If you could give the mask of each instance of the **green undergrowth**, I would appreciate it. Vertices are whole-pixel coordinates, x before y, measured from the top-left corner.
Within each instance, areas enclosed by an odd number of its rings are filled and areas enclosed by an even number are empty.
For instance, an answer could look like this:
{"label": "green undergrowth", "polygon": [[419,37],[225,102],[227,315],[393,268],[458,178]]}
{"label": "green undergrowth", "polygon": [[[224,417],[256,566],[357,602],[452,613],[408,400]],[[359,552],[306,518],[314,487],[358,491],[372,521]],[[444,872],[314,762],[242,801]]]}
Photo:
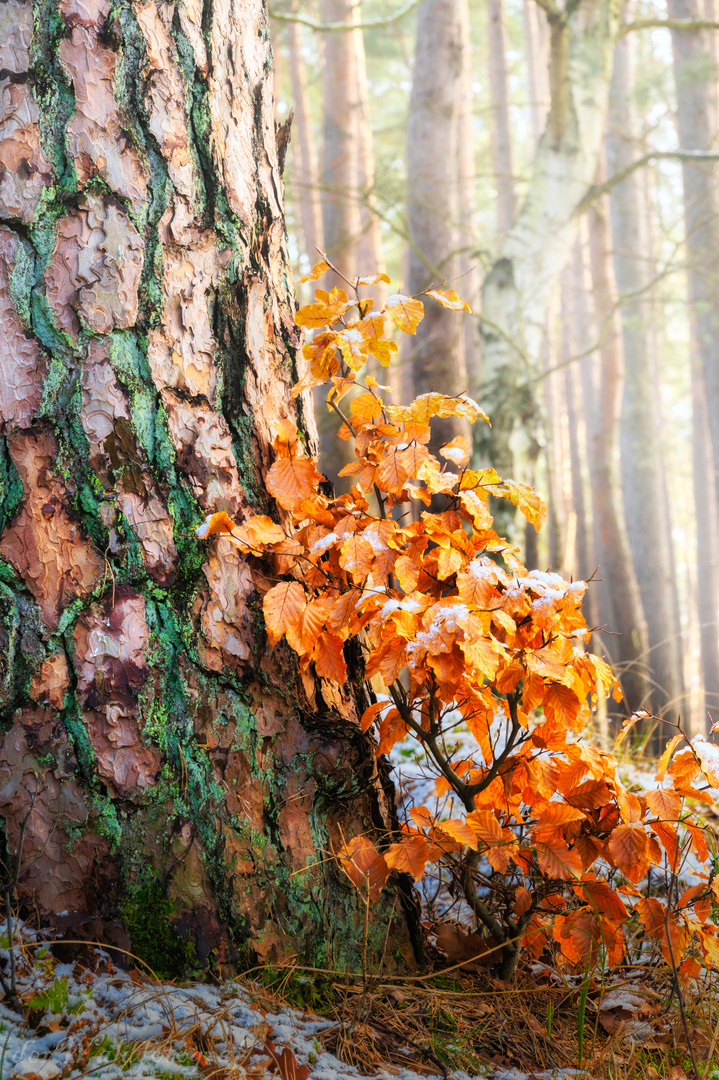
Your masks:
{"label": "green undergrowth", "polygon": [[166,896],[163,887],[158,880],[143,886],[121,904],[123,919],[130,935],[133,953],[151,969],[154,974],[161,978],[170,979],[180,978],[199,965],[193,942],[184,940],[173,928],[170,921],[173,911],[173,906]]}

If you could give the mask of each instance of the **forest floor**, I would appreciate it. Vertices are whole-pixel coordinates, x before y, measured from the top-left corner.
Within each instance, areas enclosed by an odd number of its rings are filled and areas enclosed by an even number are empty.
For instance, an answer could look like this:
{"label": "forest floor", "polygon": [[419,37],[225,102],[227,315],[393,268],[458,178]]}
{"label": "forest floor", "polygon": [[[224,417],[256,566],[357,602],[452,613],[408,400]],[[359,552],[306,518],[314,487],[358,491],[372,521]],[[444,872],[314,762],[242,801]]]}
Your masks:
{"label": "forest floor", "polygon": [[[256,1080],[278,1075],[281,1080],[429,1080],[549,1080],[719,1080],[719,975],[703,977],[677,991],[672,971],[649,954],[639,963],[616,968],[607,974],[573,974],[564,967],[521,960],[513,985],[498,981],[468,959],[457,924],[471,930],[460,905],[440,879],[423,881],[424,914],[430,963],[427,972],[404,978],[372,975],[338,980],[296,967],[255,969],[226,982],[167,982],[149,977],[142,969],[119,969],[102,949],[85,945],[72,956],[68,947],[42,938],[29,926],[18,926],[13,936],[21,1015],[0,995],[0,1080],[77,1080],[87,1077],[109,1080]],[[392,756],[401,802],[431,804],[433,780],[408,745],[399,744]],[[630,756],[623,766],[623,782],[651,786],[651,772]],[[10,957],[7,935],[0,924],[0,964],[7,980]]]}
{"label": "forest floor", "polygon": [[17,987],[24,1013],[15,1013],[7,1000],[0,1002],[0,1080],[72,1080],[91,1076],[107,1080],[260,1080],[274,1075],[283,1080],[360,1080],[367,1077],[402,1080],[436,1077],[446,1080],[529,1080],[552,1077],[628,1080],[719,1080],[717,988],[705,986],[683,996],[685,1026],[668,970],[648,967],[614,971],[610,982],[562,974],[542,964],[524,965],[512,986],[479,973],[437,973],[418,981],[372,978],[354,985],[305,974],[298,968],[264,969],[221,984],[164,982],[118,968],[100,948],[84,947],[80,958],[65,963],[30,928],[22,927],[16,936]]}

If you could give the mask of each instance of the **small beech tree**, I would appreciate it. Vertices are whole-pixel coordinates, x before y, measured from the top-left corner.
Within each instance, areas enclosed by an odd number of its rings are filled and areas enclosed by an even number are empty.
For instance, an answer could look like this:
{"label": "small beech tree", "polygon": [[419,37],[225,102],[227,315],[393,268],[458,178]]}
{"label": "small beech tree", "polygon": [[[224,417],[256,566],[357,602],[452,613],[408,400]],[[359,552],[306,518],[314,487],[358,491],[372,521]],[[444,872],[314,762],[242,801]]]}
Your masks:
{"label": "small beech tree", "polygon": [[[709,916],[719,899],[711,837],[691,806],[711,800],[701,782],[719,785],[719,749],[699,737],[675,754],[685,735],[679,728],[658,763],[657,787],[639,795],[628,790],[617,775],[617,760],[582,738],[598,686],[619,699],[619,687],[607,663],[583,649],[589,634],[581,608],[586,585],[522,566],[518,551],[495,533],[488,496],[511,500],[538,530],[546,510],[534,491],[489,469],[469,469],[469,443],[460,435],[433,451],[433,420],[451,417],[490,422],[468,395],[424,394],[405,407],[389,400],[390,388],[359,374],[370,357],[387,367],[398,348],[387,332],[388,318],[404,333],[414,334],[425,310],[419,298],[395,293],[378,314],[357,290],[389,279],[380,275],[345,282],[349,289],[316,290],[315,302],[298,310],[296,323],[317,332],[303,350],[309,366],[293,393],[327,383],[327,405],[341,423],[339,435],[354,444],[354,461],[342,471],[356,481],[350,493],[333,498],[290,419],[278,425],[267,486],[284,513],[280,522],[258,514],[235,524],[224,511],[208,515],[197,536],[219,536],[268,569],[262,609],[271,646],[287,640],[311,689],[315,675],[341,685],[346,677],[345,647],[354,640],[364,652],[366,689],[371,702],[361,719],[361,730],[378,729],[377,755],[387,754],[398,741],[413,735],[437,774],[437,794],[450,793],[459,816],[443,818],[416,805],[397,835],[350,836],[336,856],[369,905],[378,899],[393,869],[421,878],[429,864],[442,864],[476,918],[479,932],[466,940],[507,978],[512,977],[521,948],[537,959],[547,947],[576,969],[619,963],[625,951],[625,926],[631,919],[682,976],[696,977],[704,964],[719,966],[719,932]],[[477,742],[477,753],[459,760],[452,748],[452,730],[463,722]],[[448,309],[469,309],[452,290],[430,289],[425,294]],[[638,888],[652,868],[668,881],[662,897]],[[696,883],[679,893],[680,871],[691,856]],[[324,258],[304,281],[339,271]],[[639,714],[627,720],[617,742],[623,741]]]}

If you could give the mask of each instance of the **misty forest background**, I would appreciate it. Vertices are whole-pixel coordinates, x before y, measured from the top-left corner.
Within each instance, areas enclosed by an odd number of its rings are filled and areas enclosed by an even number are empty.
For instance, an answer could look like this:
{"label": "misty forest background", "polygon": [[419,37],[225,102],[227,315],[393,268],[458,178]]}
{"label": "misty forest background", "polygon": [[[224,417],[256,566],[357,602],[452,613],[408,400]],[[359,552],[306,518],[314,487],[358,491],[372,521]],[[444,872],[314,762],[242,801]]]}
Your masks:
{"label": "misty forest background", "polygon": [[[588,601],[587,622],[603,629],[591,645],[615,663],[629,703],[703,732],[719,714],[719,557],[716,485],[709,423],[713,413],[712,350],[719,347],[719,325],[714,333],[719,258],[716,148],[719,42],[713,0],[683,0],[618,8],[588,0],[563,57],[556,16],[573,10],[531,0],[363,0],[275,1],[273,25],[279,124],[295,109],[285,171],[290,249],[297,277],[316,261],[315,248],[325,249],[347,275],[387,270],[394,290],[413,292],[444,279],[479,311],[461,325],[428,314],[425,339],[404,350],[388,381],[401,393],[469,390],[494,419],[493,435],[476,449],[481,462],[536,487],[549,506],[549,523],[537,537],[514,521],[501,522],[521,547],[528,565],[586,579],[599,567]],[[520,304],[511,334],[500,328],[504,275],[543,280],[534,303]],[[590,56],[591,74],[583,76],[581,64],[602,32],[595,21],[615,18],[604,79],[594,77],[603,59]],[[341,449],[327,431],[319,408],[323,468],[334,477],[341,466]],[[541,147],[575,142],[566,158],[542,166]],[[538,251],[534,267],[518,269],[529,227]],[[592,172],[579,199],[573,163]],[[595,158],[585,145],[592,123],[600,123]],[[563,246],[551,265],[542,259],[562,231]],[[579,95],[584,113],[574,116],[571,94]],[[297,285],[301,302],[309,301],[311,285]],[[676,28],[653,25],[670,18]]]}

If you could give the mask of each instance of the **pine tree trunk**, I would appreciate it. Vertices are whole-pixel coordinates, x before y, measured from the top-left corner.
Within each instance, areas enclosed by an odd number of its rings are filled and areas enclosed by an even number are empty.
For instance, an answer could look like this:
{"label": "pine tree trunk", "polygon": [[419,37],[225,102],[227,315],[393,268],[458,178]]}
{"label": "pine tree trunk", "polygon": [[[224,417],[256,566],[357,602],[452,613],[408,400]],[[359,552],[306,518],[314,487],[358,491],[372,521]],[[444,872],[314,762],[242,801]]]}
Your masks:
{"label": "pine tree trunk", "polygon": [[[287,24],[289,68],[293,101],[294,115],[291,146],[295,162],[293,186],[296,190],[306,254],[311,264],[318,259],[317,250],[323,248],[322,216],[319,195],[319,176],[305,66],[303,57],[300,27],[297,23],[291,22]],[[293,0],[293,12],[298,8],[297,0]]]}
{"label": "pine tree trunk", "polygon": [[[457,110],[462,69],[462,51],[468,44],[464,38],[457,0],[422,0],[417,11],[417,33],[407,137],[407,214],[410,239],[407,292],[415,296],[432,283],[453,282],[458,270],[458,212],[456,156]],[[437,390],[453,395],[468,390],[461,320],[432,300],[427,300],[424,317],[415,336],[408,340],[404,361],[410,368],[415,395]],[[438,421],[436,427],[451,438],[453,434],[470,434],[464,422]]]}
{"label": "pine tree trunk", "polygon": [[[473,64],[469,0],[459,0],[460,31],[463,44],[458,108],[457,113],[457,155],[459,246],[459,280],[455,288],[469,303],[474,313],[479,312],[481,291],[480,268],[478,254],[476,185],[477,179],[474,119]],[[466,365],[477,354],[479,347],[479,322],[477,318],[463,318],[463,341]]]}
{"label": "pine tree trunk", "polygon": [[[378,274],[386,271],[380,222],[376,209],[374,142],[368,90],[368,84],[363,30],[358,27],[353,34],[356,81],[357,106],[355,112],[355,135],[357,142],[357,176],[355,185],[359,202],[361,232],[359,237],[356,274]],[[373,289],[374,307],[378,310],[383,307],[386,294],[385,286],[381,283]],[[355,22],[361,22],[361,5],[358,1],[354,9]]]}
{"label": "pine tree trunk", "polygon": [[[277,421],[296,412],[290,393],[298,342],[285,244],[282,183],[276,153],[267,12],[260,0],[216,0],[212,7],[117,3],[110,12],[108,0],[38,2],[34,26],[31,6],[10,1],[2,6],[2,91],[18,104],[17,158],[6,160],[0,192],[0,270],[4,335],[1,348],[0,661],[4,730],[0,767],[0,805],[9,860],[16,858],[21,821],[31,809],[22,858],[21,898],[57,929],[138,951],[160,973],[178,974],[189,965],[297,955],[321,967],[360,967],[364,906],[328,856],[348,837],[391,821],[391,799],[367,741],[357,730],[358,690],[349,684],[341,692],[311,678],[300,681],[288,650],[267,648],[260,609],[267,580],[221,539],[199,543],[193,530],[209,511],[279,513],[263,486]],[[393,911],[391,962],[411,961],[413,951],[402,900],[389,894],[372,910],[368,954],[377,962]],[[298,414],[312,443],[313,422],[304,400]]]}
{"label": "pine tree trunk", "polygon": [[596,392],[585,377],[583,384],[584,410],[592,418],[589,459],[595,539],[604,602],[610,609],[611,617],[602,640],[618,674],[624,694],[625,707],[630,713],[648,705],[650,688],[647,673],[647,628],[627,534],[617,462],[619,412],[622,383],[621,327],[615,310],[616,290],[610,252],[611,247],[608,198],[604,195],[590,211],[590,260],[596,331],[600,342],[599,355],[600,361]]}
{"label": "pine tree trunk", "polygon": [[503,239],[513,224],[516,214],[516,201],[509,107],[509,83],[506,54],[507,50],[507,39],[502,0],[488,0],[488,29],[489,85],[492,114],[491,133],[492,158],[497,196],[497,221],[499,237]]}
{"label": "pine tree trunk", "polygon": [[[620,436],[622,485],[628,536],[648,630],[652,713],[674,719],[684,708],[684,687],[674,586],[671,525],[665,493],[657,365],[649,349],[647,313],[646,216],[640,174],[636,171],[610,191],[615,273],[618,291],[622,298],[621,319],[625,373]],[[607,138],[607,171],[611,177],[633,160],[634,112],[633,40],[629,34],[617,43],[610,101],[609,134]]]}

